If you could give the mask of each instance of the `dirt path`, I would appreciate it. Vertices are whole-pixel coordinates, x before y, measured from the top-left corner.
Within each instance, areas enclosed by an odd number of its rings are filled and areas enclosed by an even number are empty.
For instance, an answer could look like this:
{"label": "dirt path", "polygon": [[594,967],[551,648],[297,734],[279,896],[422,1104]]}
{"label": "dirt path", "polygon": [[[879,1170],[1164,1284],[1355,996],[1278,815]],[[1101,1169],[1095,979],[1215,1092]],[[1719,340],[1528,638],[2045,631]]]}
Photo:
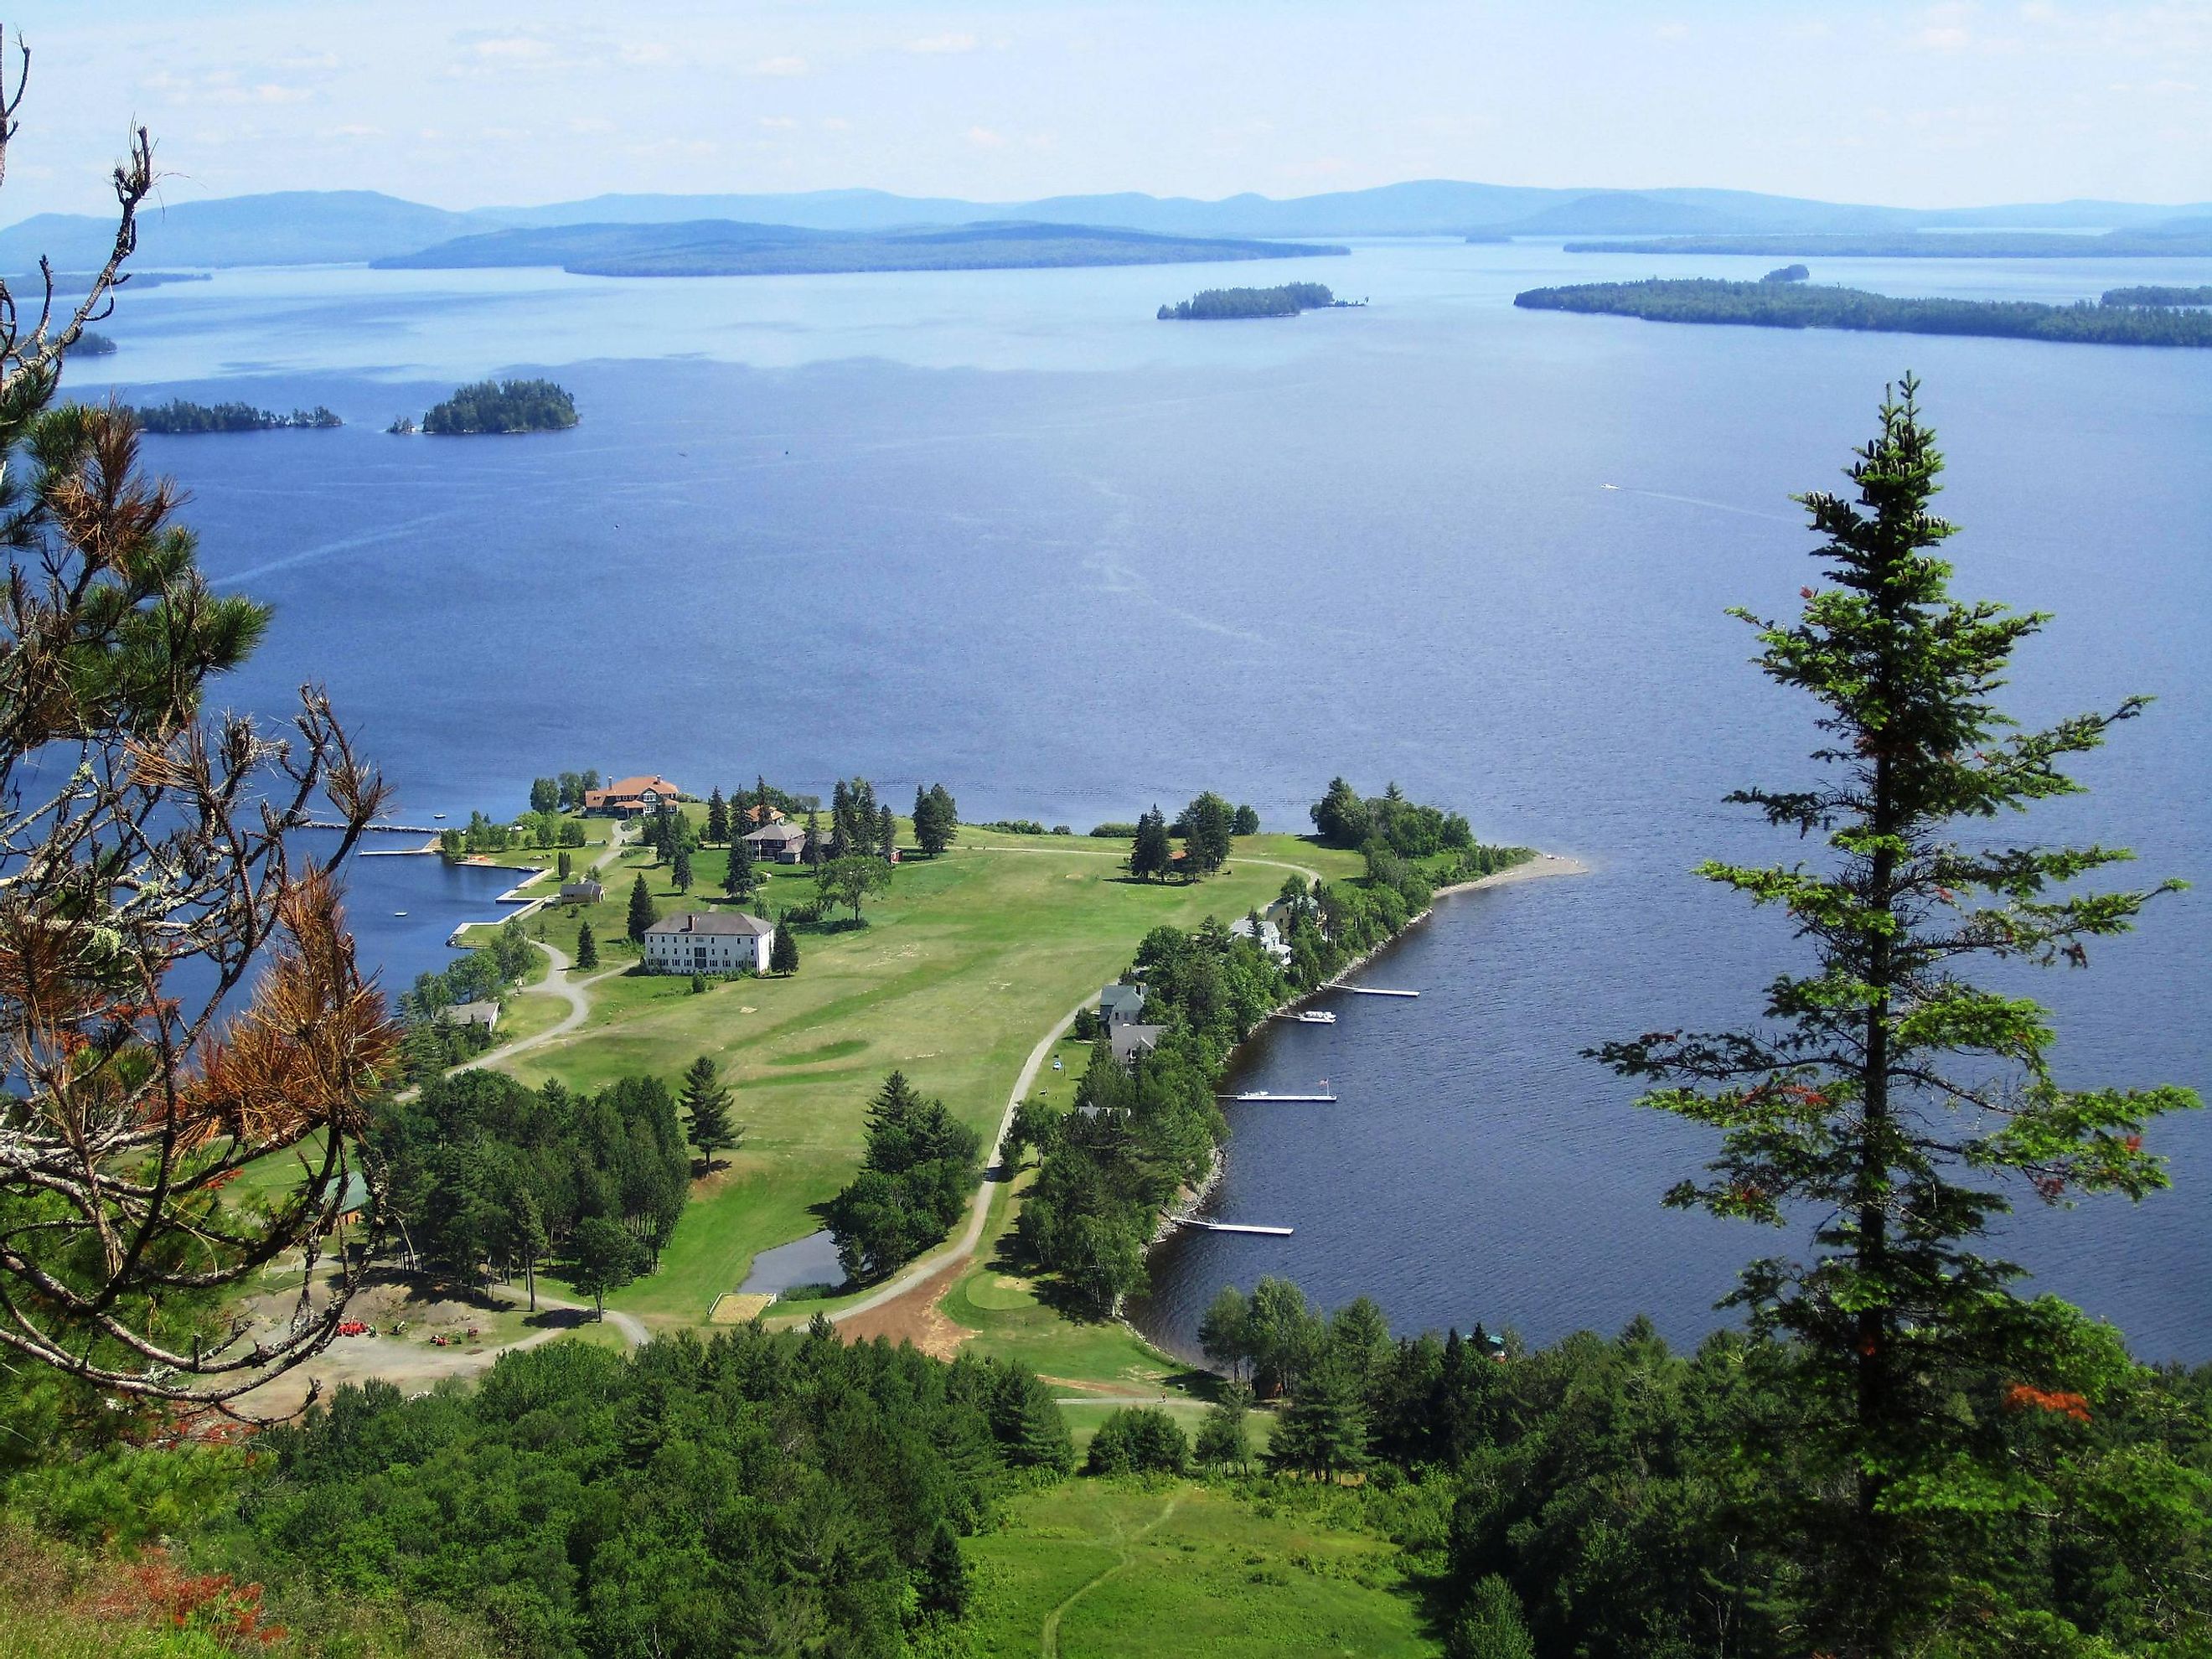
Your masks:
{"label": "dirt path", "polygon": [[1116,1534],[1115,1544],[1118,1558],[1115,1565],[1104,1569],[1069,1594],[1048,1613],[1040,1629],[1040,1651],[1044,1659],[1058,1659],[1060,1627],[1064,1615],[1080,1598],[1124,1571],[1136,1563],[1135,1545],[1172,1517],[1182,1494],[1179,1493],[1169,1498],[1158,1514],[1132,1534]]}
{"label": "dirt path", "polygon": [[951,1286],[950,1273],[963,1266],[975,1253],[987,1223],[993,1187],[1012,1174],[1003,1168],[1003,1146],[1015,1109],[1031,1088],[1046,1058],[1090,1001],[1088,995],[1064,1015],[1036,1044],[1018,1076],[992,1144],[985,1174],[970,1206],[968,1223],[959,1238],[951,1246],[908,1266],[884,1286],[860,1301],[829,1316],[840,1324],[862,1317],[922,1287],[926,1282],[948,1275],[929,1300],[933,1309],[935,1297]]}

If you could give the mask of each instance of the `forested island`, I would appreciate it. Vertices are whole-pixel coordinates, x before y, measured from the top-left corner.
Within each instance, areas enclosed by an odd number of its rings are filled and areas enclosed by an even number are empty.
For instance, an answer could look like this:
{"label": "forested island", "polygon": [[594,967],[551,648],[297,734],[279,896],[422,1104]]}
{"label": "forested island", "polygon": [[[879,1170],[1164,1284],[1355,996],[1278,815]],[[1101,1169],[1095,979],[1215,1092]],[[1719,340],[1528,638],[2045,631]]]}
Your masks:
{"label": "forested island", "polygon": [[1310,308],[1347,308],[1359,302],[1336,300],[1328,286],[1318,283],[1294,283],[1266,289],[1246,287],[1202,290],[1188,301],[1160,306],[1156,316],[1161,320],[1209,320],[1296,316]]}
{"label": "forested island", "polygon": [[2142,285],[2108,289],[2101,295],[2101,304],[2113,307],[2212,307],[2212,285],[2191,288],[2153,285]]}
{"label": "forested island", "polygon": [[1516,307],[1635,317],[1655,321],[2027,338],[2057,342],[2190,347],[2212,347],[2212,314],[2178,309],[1920,297],[1899,298],[1857,289],[1780,283],[1653,278],[1640,282],[1587,284],[1533,289],[1516,295]]}
{"label": "forested island", "polygon": [[[505,380],[489,380],[459,387],[451,397],[433,407],[423,417],[420,430],[433,435],[508,434],[561,430],[576,426],[579,418],[572,395],[554,382],[541,379],[512,379]],[[404,421],[394,423],[393,431],[404,430]]]}
{"label": "forested island", "polygon": [[118,348],[112,337],[91,330],[83,331],[70,350],[76,355],[98,356],[115,354]]}
{"label": "forested island", "polygon": [[1810,276],[1809,269],[1801,263],[1778,267],[1765,273],[1760,280],[1765,283],[1802,283],[1808,280]]}
{"label": "forested island", "polygon": [[242,432],[289,428],[328,429],[342,426],[341,418],[325,406],[282,413],[234,400],[205,405],[181,398],[160,405],[141,406],[132,411],[142,431],[167,435]]}
{"label": "forested island", "polygon": [[2212,220],[2176,220],[2164,225],[2094,234],[2059,232],[1959,231],[1836,234],[1699,234],[1636,239],[1572,241],[1563,245],[1567,253],[1728,254],[1787,258],[2033,258],[2203,257],[2212,254]]}
{"label": "forested island", "polygon": [[1107,227],[1012,222],[881,231],[836,231],[708,219],[678,223],[590,224],[506,230],[463,237],[416,252],[372,261],[379,270],[556,266],[573,274],[623,277],[768,275],[1037,268],[1249,260],[1349,253],[1346,247],[1234,238],[1181,236]]}

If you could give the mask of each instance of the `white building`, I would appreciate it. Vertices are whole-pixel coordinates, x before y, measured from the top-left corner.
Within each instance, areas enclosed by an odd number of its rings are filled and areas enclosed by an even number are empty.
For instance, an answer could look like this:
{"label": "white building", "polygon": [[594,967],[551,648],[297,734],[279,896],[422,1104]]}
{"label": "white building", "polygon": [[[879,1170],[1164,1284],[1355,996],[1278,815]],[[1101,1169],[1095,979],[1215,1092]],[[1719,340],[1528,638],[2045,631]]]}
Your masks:
{"label": "white building", "polygon": [[1232,936],[1253,939],[1273,961],[1280,966],[1287,966],[1291,960],[1292,951],[1274,921],[1262,916],[1255,926],[1251,916],[1248,915],[1231,925],[1229,931]]}
{"label": "white building", "polygon": [[765,974],[769,969],[775,931],[774,924],[746,914],[732,912],[683,912],[661,920],[647,931],[643,941],[644,965],[647,972],[666,974],[729,974],[748,969]]}

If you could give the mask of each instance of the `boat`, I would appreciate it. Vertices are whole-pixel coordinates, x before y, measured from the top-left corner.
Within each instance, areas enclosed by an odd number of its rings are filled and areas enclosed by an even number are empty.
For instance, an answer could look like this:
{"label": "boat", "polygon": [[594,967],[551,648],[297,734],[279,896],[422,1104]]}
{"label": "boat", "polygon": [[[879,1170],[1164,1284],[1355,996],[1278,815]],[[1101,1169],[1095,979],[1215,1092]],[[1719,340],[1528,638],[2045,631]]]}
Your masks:
{"label": "boat", "polygon": [[446,818],[447,815],[441,812],[432,814],[434,820],[442,820]]}
{"label": "boat", "polygon": [[1334,1012],[1306,1010],[1295,1012],[1291,1018],[1298,1023],[1315,1024],[1334,1024],[1337,1020],[1337,1016]]}
{"label": "boat", "polygon": [[409,915],[408,911],[401,910],[393,913],[394,918],[406,918]]}

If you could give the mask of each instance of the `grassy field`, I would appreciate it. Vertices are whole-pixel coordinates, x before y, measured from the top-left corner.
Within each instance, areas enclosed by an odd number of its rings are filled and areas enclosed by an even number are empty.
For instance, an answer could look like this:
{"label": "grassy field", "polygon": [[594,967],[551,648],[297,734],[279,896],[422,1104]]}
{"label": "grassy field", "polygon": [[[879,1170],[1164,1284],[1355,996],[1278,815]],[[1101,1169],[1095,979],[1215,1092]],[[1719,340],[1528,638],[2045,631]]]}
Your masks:
{"label": "grassy field", "polygon": [[[1118,846],[1081,838],[1008,836],[968,830],[951,854],[901,866],[890,892],[870,904],[859,930],[801,933],[802,967],[793,978],[720,981],[700,995],[681,977],[617,976],[595,988],[592,1017],[579,1032],[516,1059],[510,1069],[532,1084],[551,1076],[586,1090],[640,1072],[673,1079],[698,1054],[711,1054],[734,1084],[744,1142],[726,1169],[701,1185],[658,1273],[613,1298],[616,1304],[663,1325],[700,1322],[718,1293],[738,1288],[758,1250],[806,1235],[820,1224],[813,1210],[849,1178],[860,1152],[866,1103],[890,1069],[899,1068],[987,1137],[994,1132],[1021,1065],[1041,1035],[1127,965],[1144,933],[1156,925],[1194,926],[1208,914],[1229,920],[1275,896],[1292,865],[1333,876],[1355,872],[1358,859],[1285,836],[1242,839],[1228,872],[1194,886],[1133,884],[1121,874]],[[696,855],[694,896],[675,894],[665,867],[627,854],[609,883],[609,931],[617,933],[633,868],[641,868],[664,915],[719,890],[726,854],[712,848]],[[748,908],[770,913],[811,896],[811,876],[780,867]],[[1005,1340],[1024,1324],[1036,1335],[1060,1322],[1046,1310],[993,1309]],[[1117,1327],[1071,1328],[1062,1342],[1082,1347]],[[1047,1066],[1043,1091],[1057,1100],[1073,1084]],[[1125,1356],[1143,1351],[1126,1332],[1106,1340]],[[566,918],[549,924],[557,943]]]}
{"label": "grassy field", "polygon": [[1169,1651],[1238,1659],[1347,1655],[1375,1659],[1437,1654],[1392,1544],[1363,1533],[1334,1529],[1310,1517],[1278,1513],[1227,1486],[1187,1481],[1136,1483],[1077,1479],[1011,1500],[1000,1529],[969,1540],[964,1547],[976,1578],[972,1650],[981,1659],[1042,1654],[1083,1659],[1146,1659]]}

